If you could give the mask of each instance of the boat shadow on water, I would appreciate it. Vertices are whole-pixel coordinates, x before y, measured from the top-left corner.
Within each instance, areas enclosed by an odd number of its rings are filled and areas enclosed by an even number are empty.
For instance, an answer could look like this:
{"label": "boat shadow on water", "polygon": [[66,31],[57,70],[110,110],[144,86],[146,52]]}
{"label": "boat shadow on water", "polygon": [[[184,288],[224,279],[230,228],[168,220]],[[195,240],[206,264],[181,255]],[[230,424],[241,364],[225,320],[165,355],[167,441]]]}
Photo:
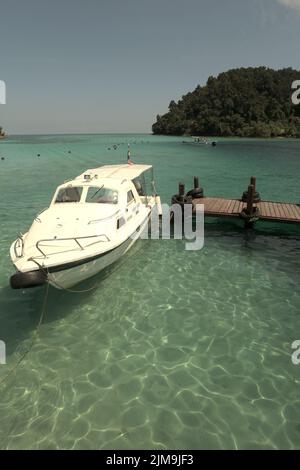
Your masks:
{"label": "boat shadow on water", "polygon": [[[5,342],[6,350],[7,364],[10,365],[10,359],[14,354],[19,352],[23,353],[24,343],[30,342],[42,316],[42,325],[53,323],[66,317],[73,312],[79,305],[89,301],[90,296],[102,289],[102,284],[105,279],[113,274],[131,254],[127,253],[124,257],[94,276],[68,290],[60,290],[56,289],[50,285],[47,293],[47,285],[25,290],[14,290],[7,286],[0,289],[0,339]],[[138,247],[134,247],[132,251],[135,252]]]}

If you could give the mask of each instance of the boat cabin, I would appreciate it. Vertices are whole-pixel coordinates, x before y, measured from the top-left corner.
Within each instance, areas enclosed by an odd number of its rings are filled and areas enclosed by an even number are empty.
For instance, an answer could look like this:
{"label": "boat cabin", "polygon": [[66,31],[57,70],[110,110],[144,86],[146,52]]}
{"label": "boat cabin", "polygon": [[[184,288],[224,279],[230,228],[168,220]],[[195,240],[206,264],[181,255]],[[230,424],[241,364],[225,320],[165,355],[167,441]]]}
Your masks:
{"label": "boat cabin", "polygon": [[100,204],[119,205],[123,207],[134,201],[139,200],[146,205],[148,204],[148,199],[156,196],[156,192],[153,174],[153,168],[149,165],[130,165],[109,165],[87,171],[78,176],[74,180],[68,181],[58,187],[54,195],[51,205],[71,203],[86,204]]}

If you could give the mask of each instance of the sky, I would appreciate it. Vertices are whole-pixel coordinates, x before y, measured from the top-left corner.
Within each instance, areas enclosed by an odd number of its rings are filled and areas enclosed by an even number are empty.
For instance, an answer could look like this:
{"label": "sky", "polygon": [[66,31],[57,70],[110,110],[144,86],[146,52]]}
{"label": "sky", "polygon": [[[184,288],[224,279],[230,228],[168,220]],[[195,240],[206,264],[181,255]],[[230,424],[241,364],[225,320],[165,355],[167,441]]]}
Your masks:
{"label": "sky", "polygon": [[235,67],[264,66],[275,68],[292,67],[300,70],[300,0],[8,0],[0,0],[0,79],[6,82],[6,105],[0,104],[0,123],[9,134],[78,133],[149,133],[157,114],[166,113],[171,99],[176,101],[199,84],[204,85],[208,78]]}

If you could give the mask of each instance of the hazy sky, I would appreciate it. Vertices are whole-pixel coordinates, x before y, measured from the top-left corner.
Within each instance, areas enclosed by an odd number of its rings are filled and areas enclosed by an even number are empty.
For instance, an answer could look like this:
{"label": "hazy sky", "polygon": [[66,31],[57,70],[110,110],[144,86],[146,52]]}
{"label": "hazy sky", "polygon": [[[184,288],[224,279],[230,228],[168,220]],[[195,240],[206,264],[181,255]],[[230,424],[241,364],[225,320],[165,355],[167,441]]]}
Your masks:
{"label": "hazy sky", "polygon": [[7,88],[7,105],[0,105],[0,124],[10,133],[104,132],[149,132],[157,114],[166,113],[170,100],[176,100],[199,84],[204,84],[208,77],[235,67],[264,65],[276,68],[291,66],[300,70],[300,0],[4,0],[0,0],[0,80],[5,80]]}

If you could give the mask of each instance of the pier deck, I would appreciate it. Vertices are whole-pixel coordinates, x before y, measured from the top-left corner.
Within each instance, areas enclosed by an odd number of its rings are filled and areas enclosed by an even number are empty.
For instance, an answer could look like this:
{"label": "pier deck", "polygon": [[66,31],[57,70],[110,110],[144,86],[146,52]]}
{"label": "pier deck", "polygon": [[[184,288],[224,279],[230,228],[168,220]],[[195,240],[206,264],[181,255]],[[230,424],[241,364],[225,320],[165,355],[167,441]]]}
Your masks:
{"label": "pier deck", "polygon": [[185,193],[185,187],[184,183],[179,183],[179,189],[178,194],[172,197],[172,203],[178,203],[182,205],[187,203],[193,205],[193,212],[195,213],[199,204],[204,204],[204,215],[209,217],[229,217],[242,218],[246,227],[251,227],[259,220],[275,222],[295,224],[300,223],[300,204],[294,203],[267,201],[262,199],[256,189],[256,177],[252,176],[247,190],[243,192],[241,199],[233,199],[218,197],[205,197],[203,188],[199,184],[199,178],[194,176],[194,189]]}
{"label": "pier deck", "polygon": [[[205,216],[216,217],[240,217],[242,210],[247,208],[247,203],[237,199],[228,199],[213,197],[205,197],[201,198],[193,199],[193,210],[197,211],[197,204],[204,204],[204,212]],[[255,204],[259,210],[259,220],[263,220],[286,223],[300,223],[300,205],[289,203],[262,201]]]}

